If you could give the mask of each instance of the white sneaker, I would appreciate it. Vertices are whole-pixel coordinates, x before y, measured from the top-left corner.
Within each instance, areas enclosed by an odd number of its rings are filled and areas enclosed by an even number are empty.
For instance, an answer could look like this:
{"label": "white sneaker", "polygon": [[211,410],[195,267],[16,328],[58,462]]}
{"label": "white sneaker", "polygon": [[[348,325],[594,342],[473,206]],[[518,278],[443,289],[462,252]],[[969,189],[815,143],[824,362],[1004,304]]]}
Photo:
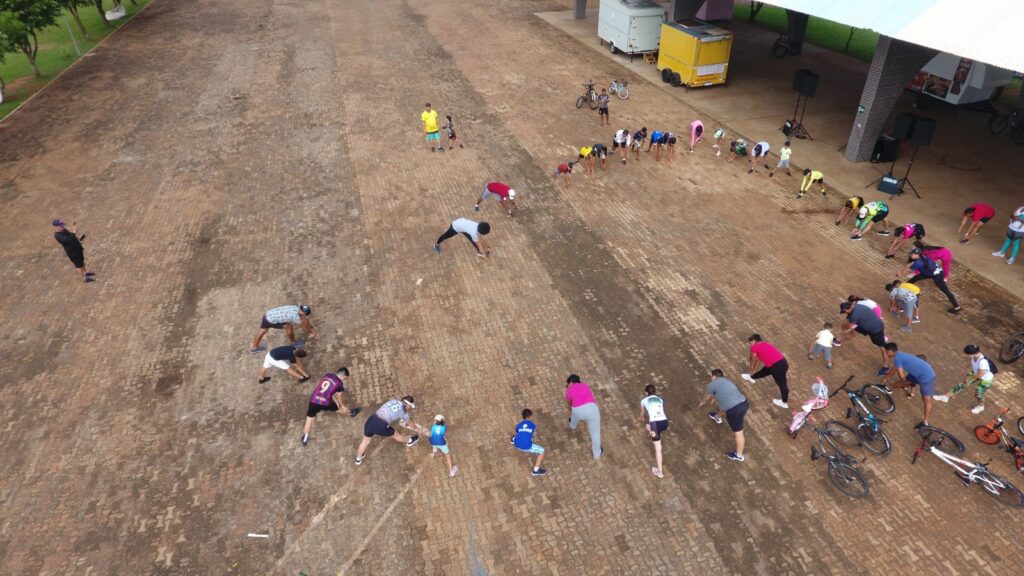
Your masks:
{"label": "white sneaker", "polygon": [[752,378],[750,374],[744,373],[745,374],[741,374],[741,378],[749,383],[754,383],[755,379]]}
{"label": "white sneaker", "polygon": [[781,408],[785,408],[788,409],[789,407],[788,403],[784,402],[780,399],[773,399],[773,404]]}
{"label": "white sneaker", "polygon": [[1014,264],[1016,258],[1012,257],[1007,260],[1007,264],[1010,265]]}
{"label": "white sneaker", "polygon": [[933,398],[934,400],[939,401],[946,403],[948,403],[949,399],[948,395],[934,395]]}
{"label": "white sneaker", "polygon": [[997,252],[993,252],[992,255],[998,257],[1005,257],[1004,253],[1001,251],[995,251]]}
{"label": "white sneaker", "polygon": [[449,475],[451,476],[449,477],[455,477],[458,472],[458,466],[456,465],[454,465],[451,470]]}
{"label": "white sneaker", "polygon": [[972,414],[979,414],[984,411],[985,407],[983,404],[980,404],[971,409]]}

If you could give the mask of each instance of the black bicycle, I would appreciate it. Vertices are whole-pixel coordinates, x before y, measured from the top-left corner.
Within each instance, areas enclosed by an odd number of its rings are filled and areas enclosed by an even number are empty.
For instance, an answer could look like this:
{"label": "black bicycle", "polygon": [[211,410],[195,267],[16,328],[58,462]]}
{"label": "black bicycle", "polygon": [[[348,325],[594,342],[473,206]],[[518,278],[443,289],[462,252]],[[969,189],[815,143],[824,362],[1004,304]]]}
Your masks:
{"label": "black bicycle", "polygon": [[1024,355],[1024,330],[1010,337],[1002,346],[999,352],[999,359],[1003,362],[1008,364],[1016,361]]}
{"label": "black bicycle", "polygon": [[1017,108],[1013,108],[1008,114],[994,113],[989,120],[989,127],[991,132],[997,135],[1001,133],[1009,127],[1011,137],[1015,143],[1024,145],[1024,110]]}
{"label": "black bicycle", "polygon": [[579,96],[576,101],[576,108],[582,108],[584,104],[588,104],[591,109],[597,109],[599,105],[598,99],[598,95],[594,87],[594,82],[591,80],[586,83],[582,84],[585,89],[583,95]]}
{"label": "black bicycle", "polygon": [[788,55],[798,55],[801,51],[800,45],[790,41],[788,34],[781,34],[774,43],[771,50],[772,55],[777,58],[782,58]]}
{"label": "black bicycle", "polygon": [[855,417],[857,421],[856,432],[852,439],[848,435],[842,436],[837,436],[837,440],[849,447],[863,446],[875,453],[883,456],[891,453],[892,447],[890,440],[880,426],[885,421],[876,416],[868,407],[868,403],[876,410],[883,413],[890,413],[894,411],[895,407],[890,393],[880,386],[873,384],[864,385],[860,390],[852,390],[847,387],[849,379],[845,383],[832,393],[830,397],[835,395],[844,390],[850,399],[852,407],[847,409],[846,415],[847,419]]}
{"label": "black bicycle", "polygon": [[[837,438],[834,430],[847,429],[852,434],[852,429],[840,422],[829,420],[823,428],[811,428],[817,434],[818,446],[811,449],[811,460],[824,459],[827,465],[827,474],[830,480],[840,492],[852,498],[862,498],[869,493],[869,484],[858,469],[854,466],[863,461],[843,452],[836,444]],[[838,424],[838,427],[829,426]]]}

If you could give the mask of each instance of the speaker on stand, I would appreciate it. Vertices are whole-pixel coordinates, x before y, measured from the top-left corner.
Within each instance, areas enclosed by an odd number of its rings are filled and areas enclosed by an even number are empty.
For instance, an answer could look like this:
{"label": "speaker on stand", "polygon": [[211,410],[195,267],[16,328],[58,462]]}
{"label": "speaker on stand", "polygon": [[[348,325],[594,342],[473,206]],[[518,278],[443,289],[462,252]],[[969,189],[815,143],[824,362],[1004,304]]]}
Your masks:
{"label": "speaker on stand", "polygon": [[794,74],[793,89],[798,93],[794,112],[791,119],[787,120],[781,130],[787,138],[813,139],[802,123],[808,99],[815,96],[818,83],[819,75],[807,69],[800,69]]}
{"label": "speaker on stand", "polygon": [[[901,141],[913,145],[913,150],[905,174],[901,179],[893,176],[896,160],[896,154],[892,155],[892,163],[888,172],[878,179],[868,184],[866,188],[876,184],[878,190],[895,196],[904,193],[904,188],[908,186],[920,200],[921,196],[909,177],[915,158],[920,146],[929,146],[937,126],[935,119],[921,117],[908,113],[901,113],[897,118],[892,131],[892,141]],[[879,147],[884,145],[881,138],[876,146],[876,153],[879,153]]]}

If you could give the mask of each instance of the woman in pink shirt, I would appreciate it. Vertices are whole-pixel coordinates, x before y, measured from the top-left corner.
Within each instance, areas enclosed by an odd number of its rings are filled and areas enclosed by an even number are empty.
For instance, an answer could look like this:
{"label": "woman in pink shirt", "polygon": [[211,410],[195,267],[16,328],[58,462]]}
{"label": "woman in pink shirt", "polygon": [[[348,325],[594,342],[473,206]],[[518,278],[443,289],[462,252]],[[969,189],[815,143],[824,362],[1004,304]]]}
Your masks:
{"label": "woman in pink shirt", "polygon": [[925,256],[941,264],[944,281],[948,279],[951,267],[952,255],[951,251],[945,247],[924,245],[920,242],[915,242],[915,247],[920,248]]}
{"label": "woman in pink shirt", "polygon": [[[759,334],[753,334],[747,340],[751,343],[750,350],[750,373],[741,374],[742,379],[751,383],[758,379],[771,375],[779,388],[781,398],[773,399],[773,404],[782,408],[788,408],[788,397],[789,393],[787,380],[788,362],[781,352],[771,344],[763,341]],[[755,370],[759,364],[763,367],[755,372]]]}
{"label": "woman in pink shirt", "polygon": [[569,421],[569,428],[574,431],[580,421],[586,422],[592,443],[592,453],[595,459],[600,459],[603,452],[601,445],[600,426],[600,412],[593,394],[588,384],[582,382],[577,374],[571,374],[566,381],[566,390],[565,397],[570,406],[571,414]]}

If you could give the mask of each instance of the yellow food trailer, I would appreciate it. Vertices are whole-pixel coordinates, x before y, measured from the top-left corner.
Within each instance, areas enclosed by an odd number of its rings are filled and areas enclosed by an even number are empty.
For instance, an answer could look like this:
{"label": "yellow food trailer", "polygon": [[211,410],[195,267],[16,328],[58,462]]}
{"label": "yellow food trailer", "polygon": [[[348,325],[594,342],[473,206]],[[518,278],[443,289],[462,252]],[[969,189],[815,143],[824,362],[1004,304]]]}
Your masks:
{"label": "yellow food trailer", "polygon": [[727,74],[732,42],[732,32],[719,27],[696,19],[662,23],[659,53],[657,67],[661,71],[663,81],[674,86],[683,85],[690,87],[707,86],[725,83]]}

